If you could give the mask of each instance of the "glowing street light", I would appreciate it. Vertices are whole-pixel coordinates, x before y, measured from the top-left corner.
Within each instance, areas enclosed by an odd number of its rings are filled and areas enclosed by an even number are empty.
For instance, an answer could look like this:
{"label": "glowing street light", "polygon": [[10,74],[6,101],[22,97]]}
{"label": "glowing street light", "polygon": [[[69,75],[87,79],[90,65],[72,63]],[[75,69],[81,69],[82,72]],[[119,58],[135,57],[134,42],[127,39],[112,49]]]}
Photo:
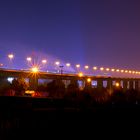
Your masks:
{"label": "glowing street light", "polygon": [[99,69],[102,71],[105,69],[102,67]]}
{"label": "glowing street light", "polygon": [[110,69],[108,68],[106,68],[106,71],[110,71]]}
{"label": "glowing street light", "polygon": [[87,81],[89,84],[91,82],[91,78],[88,78]]}
{"label": "glowing street light", "polygon": [[129,71],[130,75],[132,72],[133,71]]}
{"label": "glowing street light", "polygon": [[29,63],[30,61],[31,63],[32,59],[31,57],[27,57],[26,59]]}
{"label": "glowing street light", "polygon": [[121,70],[121,73],[124,73],[124,70]]}
{"label": "glowing street light", "polygon": [[2,65],[4,64],[0,63],[0,67],[4,66]]}
{"label": "glowing street light", "polygon": [[42,64],[46,64],[47,62],[47,60],[43,59],[42,62]]}
{"label": "glowing street light", "polygon": [[8,57],[11,61],[14,57],[14,55],[13,54],[9,54]]}
{"label": "glowing street light", "polygon": [[116,69],[111,69],[112,72],[116,71],[114,70]]}
{"label": "glowing street light", "polygon": [[88,67],[86,64],[85,69],[89,69],[89,65]]}
{"label": "glowing street light", "polygon": [[77,63],[76,68],[80,68],[80,64],[78,64]]}
{"label": "glowing street light", "polygon": [[135,74],[135,71],[131,72],[134,74]]}
{"label": "glowing street light", "polygon": [[61,62],[57,61],[54,63],[58,66],[60,63]]}
{"label": "glowing street light", "polygon": [[83,75],[83,73],[81,72],[77,74],[79,75],[77,76],[82,77]]}
{"label": "glowing street light", "polygon": [[39,71],[38,67],[34,67],[30,69],[32,70],[31,71],[34,73],[40,72]]}
{"label": "glowing street light", "polygon": [[125,70],[125,73],[128,73],[128,70]]}
{"label": "glowing street light", "polygon": [[66,63],[66,66],[69,67],[72,65],[70,63]]}
{"label": "glowing street light", "polygon": [[93,67],[93,70],[97,70],[97,67]]}
{"label": "glowing street light", "polygon": [[121,85],[118,83],[116,83],[115,86],[118,87]]}

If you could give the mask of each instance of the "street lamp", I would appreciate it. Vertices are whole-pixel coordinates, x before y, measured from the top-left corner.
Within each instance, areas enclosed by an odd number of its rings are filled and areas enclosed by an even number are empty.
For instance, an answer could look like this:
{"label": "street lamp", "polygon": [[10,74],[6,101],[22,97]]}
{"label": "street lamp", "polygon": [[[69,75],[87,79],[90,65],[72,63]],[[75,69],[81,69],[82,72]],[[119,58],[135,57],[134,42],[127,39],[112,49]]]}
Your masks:
{"label": "street lamp", "polygon": [[9,65],[12,69],[13,67],[13,62],[12,61],[14,57],[15,56],[11,53],[12,54],[8,54],[8,57],[10,61],[9,64],[11,65]]}
{"label": "street lamp", "polygon": [[47,62],[47,60],[43,59],[42,62],[42,64],[46,64]]}
{"label": "street lamp", "polygon": [[59,66],[60,68],[60,74],[63,74],[63,67],[65,66],[61,65]]}
{"label": "street lamp", "polygon": [[14,55],[12,54],[8,54],[8,57],[11,61],[14,57]]}
{"label": "street lamp", "polygon": [[93,66],[93,70],[97,70],[97,69],[96,65],[94,68]]}
{"label": "street lamp", "polygon": [[78,73],[80,71],[78,69],[80,68],[80,64],[77,64],[76,67]]}
{"label": "street lamp", "polygon": [[38,73],[39,72],[39,68],[37,67],[32,67],[31,70],[33,73]]}
{"label": "street lamp", "polygon": [[66,66],[69,67],[72,65],[70,63],[66,63]]}
{"label": "street lamp", "polygon": [[55,63],[58,67],[60,63],[61,62],[57,61]]}
{"label": "street lamp", "polygon": [[89,66],[86,65],[85,68],[86,70],[89,69]]}
{"label": "street lamp", "polygon": [[32,59],[31,57],[27,57],[26,59],[29,63],[30,61],[31,63]]}

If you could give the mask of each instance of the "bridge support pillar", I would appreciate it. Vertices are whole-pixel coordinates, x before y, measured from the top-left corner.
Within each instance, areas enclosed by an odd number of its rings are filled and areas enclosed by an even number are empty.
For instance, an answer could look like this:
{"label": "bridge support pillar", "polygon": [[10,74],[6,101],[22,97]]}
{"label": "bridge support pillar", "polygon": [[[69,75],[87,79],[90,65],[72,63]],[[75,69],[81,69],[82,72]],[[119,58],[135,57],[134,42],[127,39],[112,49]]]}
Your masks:
{"label": "bridge support pillar", "polygon": [[138,92],[139,88],[139,81],[137,81],[139,80],[135,81],[135,90],[137,90]]}
{"label": "bridge support pillar", "polygon": [[91,82],[85,81],[85,87],[83,88],[87,89],[91,89],[92,87],[92,83],[91,85],[92,80]]}
{"label": "bridge support pillar", "polygon": [[123,90],[126,91],[128,86],[128,81],[127,80],[123,80]]}
{"label": "bridge support pillar", "polygon": [[129,87],[130,91],[132,89],[134,89],[134,82],[135,81],[131,80],[129,82]]}
{"label": "bridge support pillar", "polygon": [[112,79],[109,78],[107,81],[107,87],[109,94],[112,94],[113,90],[113,84]]}
{"label": "bridge support pillar", "polygon": [[35,90],[36,90],[36,89],[38,85],[38,78],[34,77],[30,77],[32,78],[29,78],[29,83],[30,89]]}
{"label": "bridge support pillar", "polygon": [[98,89],[102,89],[103,87],[103,80],[102,79],[98,79],[97,82],[97,87]]}
{"label": "bridge support pillar", "polygon": [[107,87],[108,89],[112,89],[113,86],[112,79],[108,79],[107,82]]}

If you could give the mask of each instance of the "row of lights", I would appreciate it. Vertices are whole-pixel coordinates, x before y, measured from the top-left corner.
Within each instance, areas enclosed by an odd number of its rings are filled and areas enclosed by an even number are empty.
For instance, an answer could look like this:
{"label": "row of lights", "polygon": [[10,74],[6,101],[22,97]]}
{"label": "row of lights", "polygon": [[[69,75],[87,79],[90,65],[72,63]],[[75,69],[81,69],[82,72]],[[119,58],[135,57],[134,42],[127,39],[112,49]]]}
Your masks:
{"label": "row of lights", "polygon": [[[95,71],[100,70],[100,71],[115,72],[121,73],[136,74],[140,74],[140,72],[139,71],[127,70],[119,69],[109,68],[99,67],[101,68],[95,67],[93,67],[94,72]],[[14,57],[14,55],[13,54],[9,54],[8,57],[11,61]],[[26,59],[29,63],[30,61],[31,63],[32,59],[31,57],[27,57]],[[45,60],[44,58],[42,61],[42,64],[46,64],[47,62],[46,58]],[[61,64],[59,63],[61,62],[57,61],[54,63],[58,66]],[[79,64],[77,64],[76,67],[78,69],[80,69],[81,65]],[[89,69],[89,66],[87,65],[83,67],[87,70]],[[69,67],[72,65],[70,63],[66,63],[66,66]]]}

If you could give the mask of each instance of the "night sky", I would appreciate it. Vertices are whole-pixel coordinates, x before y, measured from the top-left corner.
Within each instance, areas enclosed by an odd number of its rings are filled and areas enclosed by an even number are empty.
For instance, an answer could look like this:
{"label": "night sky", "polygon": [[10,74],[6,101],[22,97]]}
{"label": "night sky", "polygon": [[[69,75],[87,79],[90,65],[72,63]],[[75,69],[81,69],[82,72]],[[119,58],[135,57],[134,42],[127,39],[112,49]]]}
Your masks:
{"label": "night sky", "polygon": [[18,56],[22,56],[28,55],[33,52],[37,52],[44,53],[57,57],[67,62],[75,63],[79,63],[84,65],[88,64],[92,66],[96,65],[97,66],[115,67],[124,68],[136,69],[140,70],[140,62],[139,64],[140,52],[140,1],[138,0],[80,0],[1,0],[0,3],[0,61],[3,61],[3,59],[8,53],[12,52]]}

